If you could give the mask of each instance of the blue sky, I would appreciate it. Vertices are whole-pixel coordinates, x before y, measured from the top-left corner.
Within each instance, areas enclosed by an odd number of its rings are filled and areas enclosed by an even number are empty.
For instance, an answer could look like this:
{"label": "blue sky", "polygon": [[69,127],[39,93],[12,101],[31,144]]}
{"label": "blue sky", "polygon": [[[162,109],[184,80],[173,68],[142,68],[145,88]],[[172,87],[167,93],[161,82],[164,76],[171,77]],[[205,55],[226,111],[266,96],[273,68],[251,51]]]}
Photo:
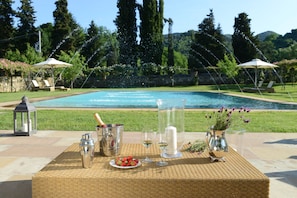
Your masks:
{"label": "blue sky", "polygon": [[[257,34],[268,30],[273,31],[282,35],[289,32],[293,29],[297,29],[297,17],[296,12],[297,4],[297,0],[285,0],[281,1],[271,0],[182,0],[164,0],[164,4],[165,8],[164,13],[164,18],[173,18],[173,32],[185,32],[191,29],[197,30],[199,25],[209,12],[210,9],[213,9],[216,25],[220,24],[223,34],[233,34],[234,17],[238,17],[239,13],[245,12],[251,20],[251,31]],[[116,17],[118,10],[116,6],[117,0],[68,0],[68,9],[73,15],[77,22],[84,28],[88,28],[92,19],[99,26],[103,26],[112,31],[117,30],[113,22]],[[44,23],[53,22],[53,12],[56,8],[55,4],[55,0],[32,0],[35,11],[37,20],[35,25],[38,26]],[[19,5],[19,0],[15,0],[14,9]],[[164,25],[164,33],[167,33],[167,24]],[[137,2],[142,2],[141,0]]]}

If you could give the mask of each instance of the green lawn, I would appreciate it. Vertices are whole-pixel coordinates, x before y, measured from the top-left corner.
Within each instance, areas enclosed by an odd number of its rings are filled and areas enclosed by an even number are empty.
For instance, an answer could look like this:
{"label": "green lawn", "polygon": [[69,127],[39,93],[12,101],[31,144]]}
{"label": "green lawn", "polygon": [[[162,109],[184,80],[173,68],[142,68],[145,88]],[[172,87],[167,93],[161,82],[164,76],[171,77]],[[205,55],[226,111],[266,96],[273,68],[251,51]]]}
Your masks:
{"label": "green lawn", "polygon": [[[124,125],[125,131],[140,131],[145,125],[156,130],[158,125],[157,116],[157,109],[153,110],[104,110],[100,109],[78,110],[52,110],[37,109],[38,125],[38,130],[53,130],[82,131],[90,131],[95,130],[96,123],[93,114],[97,112],[101,115],[102,119],[107,123],[123,123]],[[247,132],[282,132],[286,133],[297,132],[297,125],[296,121],[297,115],[297,111],[266,111],[252,110],[249,114],[251,122],[244,127]],[[101,90],[99,89],[73,89],[68,92],[63,92],[59,91],[51,92],[42,91],[34,92],[0,93],[0,102],[16,101],[18,104],[21,100],[21,97],[25,95],[32,101],[40,98],[51,97],[59,97],[68,95]],[[220,91],[229,93],[275,100],[290,101],[294,101],[297,95],[294,86],[288,85],[285,90],[280,87],[275,87],[277,93],[266,93],[262,95],[255,93],[241,93],[236,90],[236,86],[220,87]],[[196,131],[206,131],[207,127],[205,116],[206,111],[202,110],[185,110],[185,130],[189,132]],[[13,130],[13,124],[12,120],[13,116],[13,107],[9,109],[4,108],[0,110],[0,129],[7,130]],[[213,86],[192,86],[190,87],[178,87],[170,88],[166,87],[145,89],[152,90],[201,91],[218,90]]]}

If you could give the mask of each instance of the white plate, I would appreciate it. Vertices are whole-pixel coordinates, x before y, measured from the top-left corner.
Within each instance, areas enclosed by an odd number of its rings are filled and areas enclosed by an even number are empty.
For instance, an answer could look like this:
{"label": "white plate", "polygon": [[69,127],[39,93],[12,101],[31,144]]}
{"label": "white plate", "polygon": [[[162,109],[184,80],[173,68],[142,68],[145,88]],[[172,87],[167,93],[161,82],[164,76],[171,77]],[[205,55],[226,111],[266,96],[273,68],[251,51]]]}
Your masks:
{"label": "white plate", "polygon": [[110,165],[116,168],[123,169],[129,169],[138,167],[142,164],[141,163],[140,161],[137,162],[139,163],[134,166],[119,166],[115,164],[115,160],[111,160],[109,163]]}

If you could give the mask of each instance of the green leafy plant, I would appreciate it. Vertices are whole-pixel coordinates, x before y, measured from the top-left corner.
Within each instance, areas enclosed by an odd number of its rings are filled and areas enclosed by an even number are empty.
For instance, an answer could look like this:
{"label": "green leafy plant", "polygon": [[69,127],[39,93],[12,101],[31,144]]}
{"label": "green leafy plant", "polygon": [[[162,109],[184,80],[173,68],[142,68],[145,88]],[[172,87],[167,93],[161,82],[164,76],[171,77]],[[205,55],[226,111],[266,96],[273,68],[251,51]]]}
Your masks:
{"label": "green leafy plant", "polygon": [[193,143],[189,142],[188,145],[188,146],[185,150],[190,152],[192,153],[196,152],[200,153],[204,152],[204,149],[205,151],[207,145],[205,141],[199,140],[194,141]]}
{"label": "green leafy plant", "polygon": [[206,114],[205,116],[208,121],[209,127],[210,125],[210,129],[215,130],[225,130],[232,127],[232,126],[239,125],[243,123],[249,123],[250,121],[251,120],[247,118],[246,119],[245,114],[250,112],[250,109],[246,108],[242,108],[244,107],[238,109],[234,108],[229,109],[227,108],[221,107],[219,110],[215,111],[214,111],[210,114]]}

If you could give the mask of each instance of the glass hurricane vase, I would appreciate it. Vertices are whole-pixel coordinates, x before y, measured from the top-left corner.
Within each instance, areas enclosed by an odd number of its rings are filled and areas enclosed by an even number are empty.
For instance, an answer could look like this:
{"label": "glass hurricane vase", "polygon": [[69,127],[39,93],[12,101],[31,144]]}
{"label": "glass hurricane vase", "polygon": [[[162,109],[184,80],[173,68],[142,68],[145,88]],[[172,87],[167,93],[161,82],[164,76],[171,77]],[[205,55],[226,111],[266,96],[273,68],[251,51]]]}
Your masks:
{"label": "glass hurricane vase", "polygon": [[159,99],[157,100],[158,110],[158,133],[161,134],[166,133],[168,146],[167,145],[166,150],[163,154],[163,157],[168,158],[177,158],[182,156],[181,152],[180,152],[184,143],[185,139],[184,126],[184,108],[186,100],[184,99]]}

